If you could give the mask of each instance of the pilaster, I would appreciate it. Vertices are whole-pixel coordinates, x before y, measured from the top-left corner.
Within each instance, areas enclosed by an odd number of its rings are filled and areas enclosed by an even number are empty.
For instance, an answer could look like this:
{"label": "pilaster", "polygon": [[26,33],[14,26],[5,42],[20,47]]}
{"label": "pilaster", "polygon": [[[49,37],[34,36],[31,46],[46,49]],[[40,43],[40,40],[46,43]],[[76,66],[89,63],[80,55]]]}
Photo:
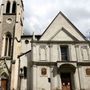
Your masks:
{"label": "pilaster", "polygon": [[78,70],[78,68],[76,68],[76,71],[74,75],[74,78],[75,90],[80,90],[80,83],[79,79],[80,81]]}
{"label": "pilaster", "polygon": [[60,74],[57,74],[57,78],[58,88],[57,86],[58,90],[62,90],[62,86]]}
{"label": "pilaster", "polygon": [[32,73],[33,82],[30,83],[33,83],[33,89],[31,90],[37,90],[37,66],[35,64],[33,67],[33,75]]}

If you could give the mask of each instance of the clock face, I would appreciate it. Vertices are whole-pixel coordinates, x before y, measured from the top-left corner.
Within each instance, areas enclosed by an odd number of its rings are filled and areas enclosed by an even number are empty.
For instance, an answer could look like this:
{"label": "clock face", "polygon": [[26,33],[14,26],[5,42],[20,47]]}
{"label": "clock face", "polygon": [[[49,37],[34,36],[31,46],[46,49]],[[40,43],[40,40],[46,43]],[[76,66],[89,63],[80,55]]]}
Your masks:
{"label": "clock face", "polygon": [[10,18],[9,18],[5,21],[9,24],[11,24],[12,23],[12,19]]}

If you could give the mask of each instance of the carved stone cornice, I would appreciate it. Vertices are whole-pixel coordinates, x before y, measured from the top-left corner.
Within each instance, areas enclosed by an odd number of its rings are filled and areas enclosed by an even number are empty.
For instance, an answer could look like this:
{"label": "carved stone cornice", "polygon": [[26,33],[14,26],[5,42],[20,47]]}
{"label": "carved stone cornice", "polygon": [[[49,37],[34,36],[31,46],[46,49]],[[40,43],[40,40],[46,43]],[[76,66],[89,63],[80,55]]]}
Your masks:
{"label": "carved stone cornice", "polygon": [[80,66],[90,66],[90,61],[85,61],[87,62],[77,62],[77,65]]}
{"label": "carved stone cornice", "polygon": [[32,61],[32,63],[31,61],[32,65],[43,66],[57,66],[58,67],[63,64],[70,64],[76,66],[74,67],[83,66],[90,66],[90,62],[83,62],[71,61],[63,61],[51,62],[43,61],[45,62],[40,61],[36,62],[38,61]]}
{"label": "carved stone cornice", "polygon": [[52,44],[90,44],[90,41],[52,41],[48,40],[50,41],[31,41],[31,43],[39,43]]}

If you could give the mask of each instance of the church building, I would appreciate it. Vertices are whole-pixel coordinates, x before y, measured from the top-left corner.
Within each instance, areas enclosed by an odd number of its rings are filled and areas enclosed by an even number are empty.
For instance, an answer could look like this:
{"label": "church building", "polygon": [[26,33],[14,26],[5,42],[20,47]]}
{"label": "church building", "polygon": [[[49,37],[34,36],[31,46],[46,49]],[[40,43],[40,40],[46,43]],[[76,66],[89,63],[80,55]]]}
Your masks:
{"label": "church building", "polygon": [[42,35],[31,35],[24,35],[23,32],[24,31],[23,27],[24,15],[23,16],[24,8],[23,1],[21,0],[2,0],[2,3],[0,7],[0,90],[90,90],[90,42],[86,38],[72,23],[62,12],[59,12],[46,29],[42,34]]}

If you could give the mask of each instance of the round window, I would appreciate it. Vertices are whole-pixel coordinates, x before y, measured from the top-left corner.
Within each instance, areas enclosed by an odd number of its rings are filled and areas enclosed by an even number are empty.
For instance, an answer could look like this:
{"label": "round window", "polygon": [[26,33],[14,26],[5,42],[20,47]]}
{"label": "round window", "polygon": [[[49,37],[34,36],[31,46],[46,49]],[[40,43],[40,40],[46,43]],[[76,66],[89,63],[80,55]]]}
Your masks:
{"label": "round window", "polygon": [[29,40],[25,40],[25,44],[28,44],[29,42]]}

